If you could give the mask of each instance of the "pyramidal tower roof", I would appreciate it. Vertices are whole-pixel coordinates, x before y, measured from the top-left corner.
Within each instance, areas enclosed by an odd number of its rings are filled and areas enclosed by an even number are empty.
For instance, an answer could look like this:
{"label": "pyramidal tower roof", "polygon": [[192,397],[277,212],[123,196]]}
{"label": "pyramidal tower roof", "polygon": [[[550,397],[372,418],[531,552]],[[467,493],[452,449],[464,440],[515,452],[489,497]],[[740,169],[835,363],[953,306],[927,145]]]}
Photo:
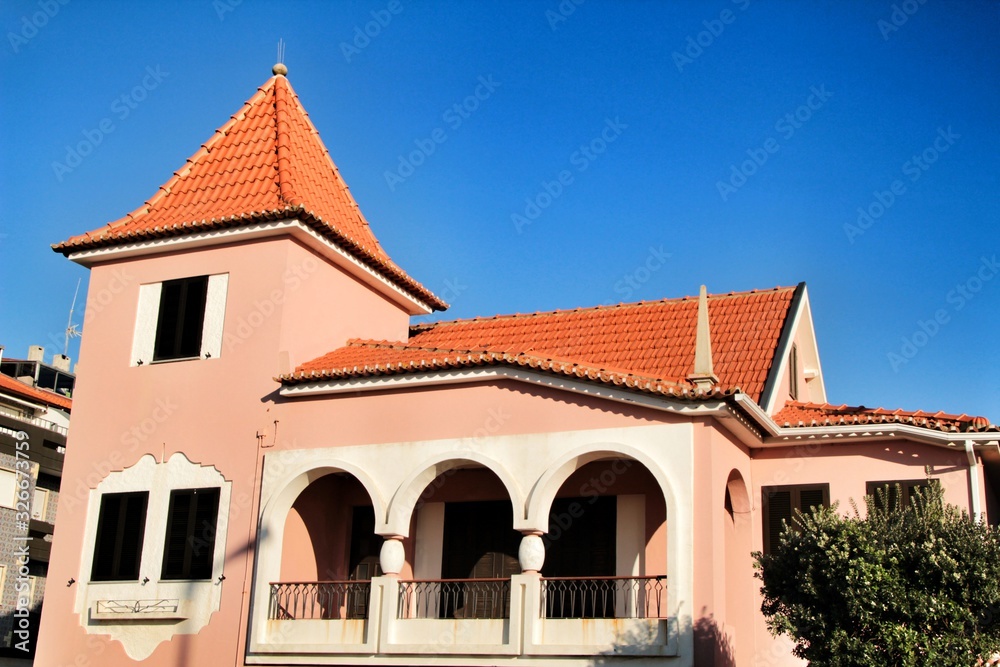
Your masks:
{"label": "pyramidal tower roof", "polygon": [[88,250],[296,218],[364,265],[435,310],[446,310],[447,304],[407,274],[389,258],[374,235],[287,78],[284,65],[276,65],[275,74],[140,208],[102,227],[54,245],[53,249],[66,255]]}

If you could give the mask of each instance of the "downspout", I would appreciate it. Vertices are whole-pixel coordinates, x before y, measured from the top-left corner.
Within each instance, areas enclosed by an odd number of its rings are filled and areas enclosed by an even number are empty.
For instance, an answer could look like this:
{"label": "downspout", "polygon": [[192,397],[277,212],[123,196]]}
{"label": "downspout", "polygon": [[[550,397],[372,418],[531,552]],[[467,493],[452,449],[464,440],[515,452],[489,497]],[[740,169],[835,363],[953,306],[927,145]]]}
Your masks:
{"label": "downspout", "polygon": [[980,521],[982,513],[980,495],[979,468],[974,448],[974,443],[970,440],[966,440],[964,444],[969,466],[970,488],[972,514],[976,522]]}

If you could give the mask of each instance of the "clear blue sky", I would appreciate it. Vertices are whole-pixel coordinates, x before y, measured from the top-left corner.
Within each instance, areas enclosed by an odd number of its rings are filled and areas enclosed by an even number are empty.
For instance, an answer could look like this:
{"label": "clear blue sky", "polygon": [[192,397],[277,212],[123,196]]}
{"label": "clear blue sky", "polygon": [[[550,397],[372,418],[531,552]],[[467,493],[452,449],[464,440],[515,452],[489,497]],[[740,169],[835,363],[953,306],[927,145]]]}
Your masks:
{"label": "clear blue sky", "polygon": [[[714,293],[808,282],[830,401],[981,414],[1000,421],[1000,298],[998,172],[1000,165],[1000,5],[994,2],[895,2],[834,1],[822,2],[558,2],[264,2],[227,0],[174,3],[4,0],[0,8],[0,147],[0,343],[18,357],[34,342],[58,350],[74,287],[88,272],[49,250],[49,245],[117,218],[144,202],[270,75],[278,39],[284,37],[289,77],[379,238],[397,263],[454,304],[446,318],[530,311],[695,294],[702,282]],[[413,174],[399,165],[423,144]],[[468,113],[452,110],[476,92]],[[86,157],[66,154],[83,141]]]}

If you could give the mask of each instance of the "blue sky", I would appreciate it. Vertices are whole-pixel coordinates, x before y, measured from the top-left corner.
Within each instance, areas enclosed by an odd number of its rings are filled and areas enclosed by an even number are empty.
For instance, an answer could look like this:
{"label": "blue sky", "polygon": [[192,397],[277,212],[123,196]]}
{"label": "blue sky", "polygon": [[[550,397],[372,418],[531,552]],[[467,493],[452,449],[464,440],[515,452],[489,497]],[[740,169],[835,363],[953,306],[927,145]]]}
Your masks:
{"label": "blue sky", "polygon": [[714,293],[807,282],[830,401],[981,414],[1000,421],[1000,298],[998,170],[1000,163],[1000,5],[994,2],[812,2],[558,2],[265,2],[226,0],[174,3],[5,0],[0,7],[0,147],[0,340],[9,356],[22,356],[33,342],[57,353],[77,280],[88,272],[49,250],[49,245],[117,218],[144,202],[270,75],[279,37],[285,39],[289,78],[381,241],[397,263],[453,304],[446,318],[533,311],[696,294],[702,282]]}

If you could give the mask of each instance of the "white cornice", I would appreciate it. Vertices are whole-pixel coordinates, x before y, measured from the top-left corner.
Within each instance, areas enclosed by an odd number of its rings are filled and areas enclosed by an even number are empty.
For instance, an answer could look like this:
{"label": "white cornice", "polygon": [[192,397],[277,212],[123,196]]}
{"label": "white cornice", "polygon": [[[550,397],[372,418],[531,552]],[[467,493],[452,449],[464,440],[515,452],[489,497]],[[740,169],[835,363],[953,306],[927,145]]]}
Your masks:
{"label": "white cornice", "polygon": [[182,236],[149,239],[107,247],[76,251],[67,255],[69,259],[88,268],[100,262],[144,256],[168,252],[191,250],[225,244],[259,240],[285,235],[293,237],[402,307],[411,315],[424,315],[432,312],[432,308],[395,284],[307,226],[298,219],[281,220],[243,225],[234,228],[197,231]]}
{"label": "white cornice", "polygon": [[996,447],[1000,433],[951,433],[906,424],[894,423],[798,427],[781,427],[755,402],[746,394],[735,394],[731,403],[725,399],[683,400],[661,395],[644,394],[523,369],[494,367],[450,370],[415,374],[353,378],[337,380],[319,380],[280,388],[279,394],[287,398],[308,397],[401,389],[415,389],[447,385],[494,381],[504,379],[528,383],[691,417],[714,417],[746,445],[757,448],[773,448],[799,445],[805,442],[818,442],[826,444],[846,444],[882,440],[906,440],[950,449],[963,447],[966,440],[981,446]]}
{"label": "white cornice", "polygon": [[342,394],[356,394],[360,392],[399,389],[413,389],[443,385],[494,381],[504,379],[542,386],[690,417],[715,417],[748,446],[758,446],[762,435],[760,428],[724,399],[684,400],[667,396],[638,393],[598,384],[529,370],[500,367],[463,369],[391,376],[354,378],[339,380],[321,380],[281,388],[280,395],[290,398]]}

